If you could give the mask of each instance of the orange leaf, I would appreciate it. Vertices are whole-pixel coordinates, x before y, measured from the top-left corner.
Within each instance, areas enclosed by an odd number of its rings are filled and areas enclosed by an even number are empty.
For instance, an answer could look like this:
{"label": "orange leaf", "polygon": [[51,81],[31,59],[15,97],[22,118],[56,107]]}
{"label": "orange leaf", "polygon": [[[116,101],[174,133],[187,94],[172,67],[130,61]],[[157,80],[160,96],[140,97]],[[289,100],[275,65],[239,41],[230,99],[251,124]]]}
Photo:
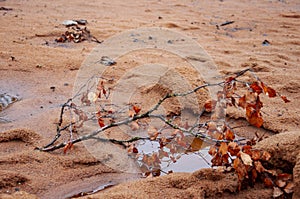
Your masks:
{"label": "orange leaf", "polygon": [[262,81],[261,84],[261,85],[265,94],[271,98],[276,96],[276,91],[272,88],[267,86],[266,87]]}
{"label": "orange leaf", "polygon": [[288,97],[284,96],[280,96],[285,103],[291,102],[290,101],[290,100],[286,98]]}
{"label": "orange leaf", "polygon": [[278,174],[277,178],[282,180],[287,181],[292,179],[292,175],[287,173],[280,173],[282,174]]}
{"label": "orange leaf", "polygon": [[253,109],[251,106],[247,106],[246,109],[246,115],[247,119],[250,124],[255,126],[259,128],[262,126],[263,122],[263,120],[261,114],[258,110]]}
{"label": "orange leaf", "polygon": [[105,126],[104,121],[102,118],[98,118],[98,123],[101,128]]}
{"label": "orange leaf", "polygon": [[66,152],[72,148],[73,147],[73,143],[71,142],[70,142],[64,147],[63,151],[65,155],[66,153]]}
{"label": "orange leaf", "polygon": [[203,140],[199,138],[195,137],[192,142],[190,146],[191,147],[191,151],[198,151],[203,148]]}
{"label": "orange leaf", "polygon": [[246,108],[247,105],[246,100],[246,96],[244,95],[243,97],[239,98],[238,106],[243,107],[241,108]]}
{"label": "orange leaf", "polygon": [[227,154],[228,150],[228,146],[227,143],[223,142],[222,142],[220,146],[218,151],[220,155],[221,153],[222,157],[223,155]]}
{"label": "orange leaf", "polygon": [[240,159],[241,158],[236,158],[233,163],[233,167],[237,173],[238,174],[238,178],[240,182],[246,177],[247,178],[248,176],[247,171],[245,166]]}
{"label": "orange leaf", "polygon": [[264,161],[269,161],[271,157],[270,153],[266,151],[263,151],[263,153],[261,159]]}
{"label": "orange leaf", "polygon": [[228,152],[229,152],[231,156],[236,156],[240,150],[240,148],[237,143],[233,142],[230,142],[228,145]]}
{"label": "orange leaf", "polygon": [[261,173],[265,171],[265,169],[261,163],[260,161],[256,161],[254,162],[255,168],[257,171],[257,172]]}
{"label": "orange leaf", "polygon": [[253,82],[250,86],[251,89],[258,94],[258,95],[262,93],[263,89],[258,85],[258,82]]}
{"label": "orange leaf", "polygon": [[208,152],[211,156],[214,156],[216,154],[217,150],[215,146],[210,146],[210,148]]}
{"label": "orange leaf", "polygon": [[229,129],[228,128],[225,134],[225,139],[231,141],[233,141],[235,137],[234,133]]}
{"label": "orange leaf", "polygon": [[253,150],[251,151],[252,155],[251,156],[254,161],[255,161],[260,159],[260,151],[258,150]]}
{"label": "orange leaf", "polygon": [[135,147],[133,147],[132,152],[134,153],[138,153],[138,149]]}
{"label": "orange leaf", "polygon": [[264,184],[265,186],[271,188],[269,187],[273,187],[273,182],[270,178],[266,177],[265,179],[264,177]]}
{"label": "orange leaf", "polygon": [[284,191],[288,194],[295,192],[294,191],[294,183],[293,182],[289,182],[284,189]]}
{"label": "orange leaf", "polygon": [[133,109],[137,115],[141,110],[141,108],[137,106],[136,107],[134,104]]}
{"label": "orange leaf", "polygon": [[216,101],[214,100],[210,100],[206,101],[204,105],[205,111],[209,113],[213,111],[214,110],[216,105]]}
{"label": "orange leaf", "polygon": [[281,188],[285,187],[286,183],[285,181],[278,179],[280,180],[276,180],[275,182],[277,186]]}

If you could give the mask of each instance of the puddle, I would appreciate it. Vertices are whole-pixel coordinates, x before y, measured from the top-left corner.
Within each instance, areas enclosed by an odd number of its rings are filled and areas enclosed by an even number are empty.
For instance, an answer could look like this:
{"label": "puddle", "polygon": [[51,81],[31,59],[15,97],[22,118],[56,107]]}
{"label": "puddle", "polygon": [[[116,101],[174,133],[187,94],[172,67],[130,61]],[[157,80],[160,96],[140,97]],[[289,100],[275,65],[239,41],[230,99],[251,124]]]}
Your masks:
{"label": "puddle", "polygon": [[[161,161],[160,166],[162,171],[169,172],[169,171],[176,172],[193,172],[200,169],[201,168],[209,168],[210,166],[211,157],[208,153],[209,147],[204,147],[204,148],[198,151],[192,152],[184,151],[173,154],[174,157],[176,161],[170,161],[170,158],[166,157],[162,158]],[[143,142],[145,143],[141,143],[137,146],[138,150],[145,154],[150,154],[157,153],[161,150],[160,147],[159,143],[154,143],[148,140],[147,140]],[[170,153],[171,153],[169,148],[163,147],[163,151]],[[162,173],[163,176],[166,173]],[[194,138],[197,139],[199,138]]]}
{"label": "puddle", "polygon": [[140,141],[136,143],[136,147],[138,151],[138,155],[134,157],[141,169],[145,176],[151,174],[155,176],[164,175],[174,172],[193,172],[202,168],[211,168],[211,161],[212,157],[208,153],[210,144],[203,141],[202,139],[191,136],[185,136],[183,137],[174,137],[162,145],[161,141],[152,141],[148,140]]}

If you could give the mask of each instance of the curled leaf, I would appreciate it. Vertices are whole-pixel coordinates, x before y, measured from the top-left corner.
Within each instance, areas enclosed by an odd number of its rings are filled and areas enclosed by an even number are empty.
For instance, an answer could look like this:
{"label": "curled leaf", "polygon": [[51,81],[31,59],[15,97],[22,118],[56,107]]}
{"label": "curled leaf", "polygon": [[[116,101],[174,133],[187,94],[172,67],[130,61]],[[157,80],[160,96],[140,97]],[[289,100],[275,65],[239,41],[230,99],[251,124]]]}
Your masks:
{"label": "curled leaf", "polygon": [[231,141],[233,141],[235,137],[234,133],[229,129],[227,129],[225,135],[225,139]]}
{"label": "curled leaf", "polygon": [[70,142],[64,147],[63,151],[65,155],[67,151],[71,149],[72,149],[73,145],[73,144],[74,143]]}
{"label": "curled leaf", "polygon": [[263,90],[259,85],[258,82],[253,82],[250,86],[251,89],[259,95],[260,94],[264,91]]}
{"label": "curled leaf", "polygon": [[281,191],[281,189],[277,187],[273,187],[273,198],[277,198],[281,196],[282,194],[283,196],[283,191]]}
{"label": "curled leaf", "polygon": [[271,157],[271,154],[269,152],[265,151],[263,151],[263,153],[261,157],[261,160],[265,161],[269,161]]}
{"label": "curled leaf", "polygon": [[205,111],[209,113],[213,111],[214,110],[216,105],[216,101],[214,100],[209,100],[205,102],[204,107]]}
{"label": "curled leaf", "polygon": [[135,105],[133,107],[134,112],[137,114],[141,111],[141,108]]}
{"label": "curled leaf", "polygon": [[290,100],[286,98],[288,97],[284,96],[280,96],[285,103],[291,102],[290,101]]}
{"label": "curled leaf", "polygon": [[252,108],[251,106],[247,106],[246,109],[246,115],[247,119],[250,124],[259,128],[262,126],[263,122],[263,121],[260,111]]}
{"label": "curled leaf", "polygon": [[271,188],[269,187],[273,187],[273,182],[271,178],[266,177],[265,179],[264,177],[264,184],[265,186]]}
{"label": "curled leaf", "polygon": [[289,182],[284,189],[285,193],[289,194],[294,192],[294,183],[293,182]]}
{"label": "curled leaf", "polygon": [[223,155],[227,154],[228,150],[228,146],[227,143],[223,142],[222,142],[220,146],[218,151],[220,155],[221,153],[222,157]]}
{"label": "curled leaf", "polygon": [[272,88],[265,85],[263,84],[265,83],[261,82],[261,85],[265,94],[271,98],[276,96],[276,91]]}
{"label": "curled leaf", "polygon": [[240,150],[240,155],[242,160],[245,165],[252,166],[252,162],[253,162],[250,156],[250,155],[247,154],[241,151]]}

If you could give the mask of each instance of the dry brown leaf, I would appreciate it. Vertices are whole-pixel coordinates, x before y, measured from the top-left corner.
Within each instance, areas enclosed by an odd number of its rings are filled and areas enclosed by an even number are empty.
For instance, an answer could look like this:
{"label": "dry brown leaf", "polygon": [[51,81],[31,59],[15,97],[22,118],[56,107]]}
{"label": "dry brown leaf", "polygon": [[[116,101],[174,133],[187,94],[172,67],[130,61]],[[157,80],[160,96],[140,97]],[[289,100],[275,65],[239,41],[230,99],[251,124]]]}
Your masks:
{"label": "dry brown leaf", "polygon": [[271,98],[276,96],[276,91],[272,88],[265,85],[263,84],[265,83],[261,82],[261,85],[265,94]]}
{"label": "dry brown leaf", "polygon": [[251,152],[251,156],[254,161],[256,161],[260,159],[260,151],[258,150],[252,150]]}
{"label": "dry brown leaf", "polygon": [[265,171],[265,169],[261,163],[260,161],[255,161],[254,164],[255,168],[257,171],[257,172],[261,173]]}
{"label": "dry brown leaf", "polygon": [[245,109],[247,105],[246,98],[245,94],[243,97],[239,98],[238,106],[239,106]]}
{"label": "dry brown leaf", "polygon": [[250,156],[250,155],[247,154],[241,151],[240,150],[240,155],[242,160],[245,165],[252,166],[252,162],[253,162]]}
{"label": "dry brown leaf", "polygon": [[293,182],[289,182],[284,189],[284,191],[288,194],[295,192],[294,191],[294,183]]}
{"label": "dry brown leaf", "polygon": [[280,96],[285,103],[291,102],[290,101],[290,100],[286,98],[288,97],[284,96]]}
{"label": "dry brown leaf", "polygon": [[258,82],[253,82],[250,86],[251,89],[258,94],[258,95],[262,93],[263,89],[259,86]]}
{"label": "dry brown leaf", "polygon": [[194,138],[190,146],[191,146],[191,151],[198,151],[203,148],[203,140],[199,138],[195,137],[197,138]]}
{"label": "dry brown leaf", "polygon": [[133,107],[134,112],[137,114],[141,111],[141,108],[135,105]]}
{"label": "dry brown leaf", "polygon": [[264,184],[265,186],[271,188],[269,187],[273,187],[273,182],[271,178],[266,177],[265,179],[264,177]]}
{"label": "dry brown leaf", "polygon": [[261,157],[261,160],[265,161],[269,161],[271,157],[271,154],[269,152],[265,151],[263,151],[263,153]]}
{"label": "dry brown leaf", "polygon": [[280,173],[282,174],[278,174],[277,178],[282,180],[285,181],[292,180],[292,174],[284,173]]}
{"label": "dry brown leaf", "polygon": [[204,107],[205,111],[209,113],[213,111],[214,110],[216,105],[216,101],[214,100],[207,100],[204,105]]}
{"label": "dry brown leaf", "polygon": [[281,189],[277,187],[273,187],[273,198],[277,198],[281,196],[282,194],[283,196],[283,191],[281,191]]}
{"label": "dry brown leaf", "polygon": [[98,123],[101,128],[105,126],[104,121],[102,118],[98,118]]}
{"label": "dry brown leaf", "polygon": [[229,129],[227,129],[225,135],[225,139],[231,141],[233,141],[235,137],[234,133]]}
{"label": "dry brown leaf", "polygon": [[279,179],[275,181],[276,185],[281,188],[283,188],[286,184],[286,182],[282,180]]}
{"label": "dry brown leaf", "polygon": [[262,126],[263,122],[263,121],[260,111],[255,109],[251,106],[248,105],[246,108],[246,117],[248,121],[250,124],[259,128]]}
{"label": "dry brown leaf", "polygon": [[217,149],[216,146],[210,146],[210,148],[208,152],[211,156],[213,156],[217,153]]}
{"label": "dry brown leaf", "polygon": [[222,157],[223,155],[227,154],[228,150],[228,146],[227,143],[223,142],[222,142],[220,146],[218,151],[220,155],[221,153]]}

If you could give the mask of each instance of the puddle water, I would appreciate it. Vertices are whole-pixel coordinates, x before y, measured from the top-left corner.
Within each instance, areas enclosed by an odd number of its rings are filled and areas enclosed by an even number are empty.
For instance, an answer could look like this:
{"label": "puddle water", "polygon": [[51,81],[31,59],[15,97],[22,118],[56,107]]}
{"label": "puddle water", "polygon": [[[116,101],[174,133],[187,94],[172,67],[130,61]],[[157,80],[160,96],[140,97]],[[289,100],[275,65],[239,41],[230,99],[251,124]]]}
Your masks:
{"label": "puddle water", "polygon": [[212,164],[210,164],[212,157],[208,153],[210,144],[205,142],[202,139],[189,136],[182,138],[178,139],[178,137],[172,139],[168,142],[164,144],[161,143],[161,141],[152,141],[148,140],[140,141],[135,145],[138,151],[138,154],[135,158],[142,171],[146,176],[150,173],[155,176],[160,175],[165,175],[171,172],[193,172],[202,168],[210,168]]}

